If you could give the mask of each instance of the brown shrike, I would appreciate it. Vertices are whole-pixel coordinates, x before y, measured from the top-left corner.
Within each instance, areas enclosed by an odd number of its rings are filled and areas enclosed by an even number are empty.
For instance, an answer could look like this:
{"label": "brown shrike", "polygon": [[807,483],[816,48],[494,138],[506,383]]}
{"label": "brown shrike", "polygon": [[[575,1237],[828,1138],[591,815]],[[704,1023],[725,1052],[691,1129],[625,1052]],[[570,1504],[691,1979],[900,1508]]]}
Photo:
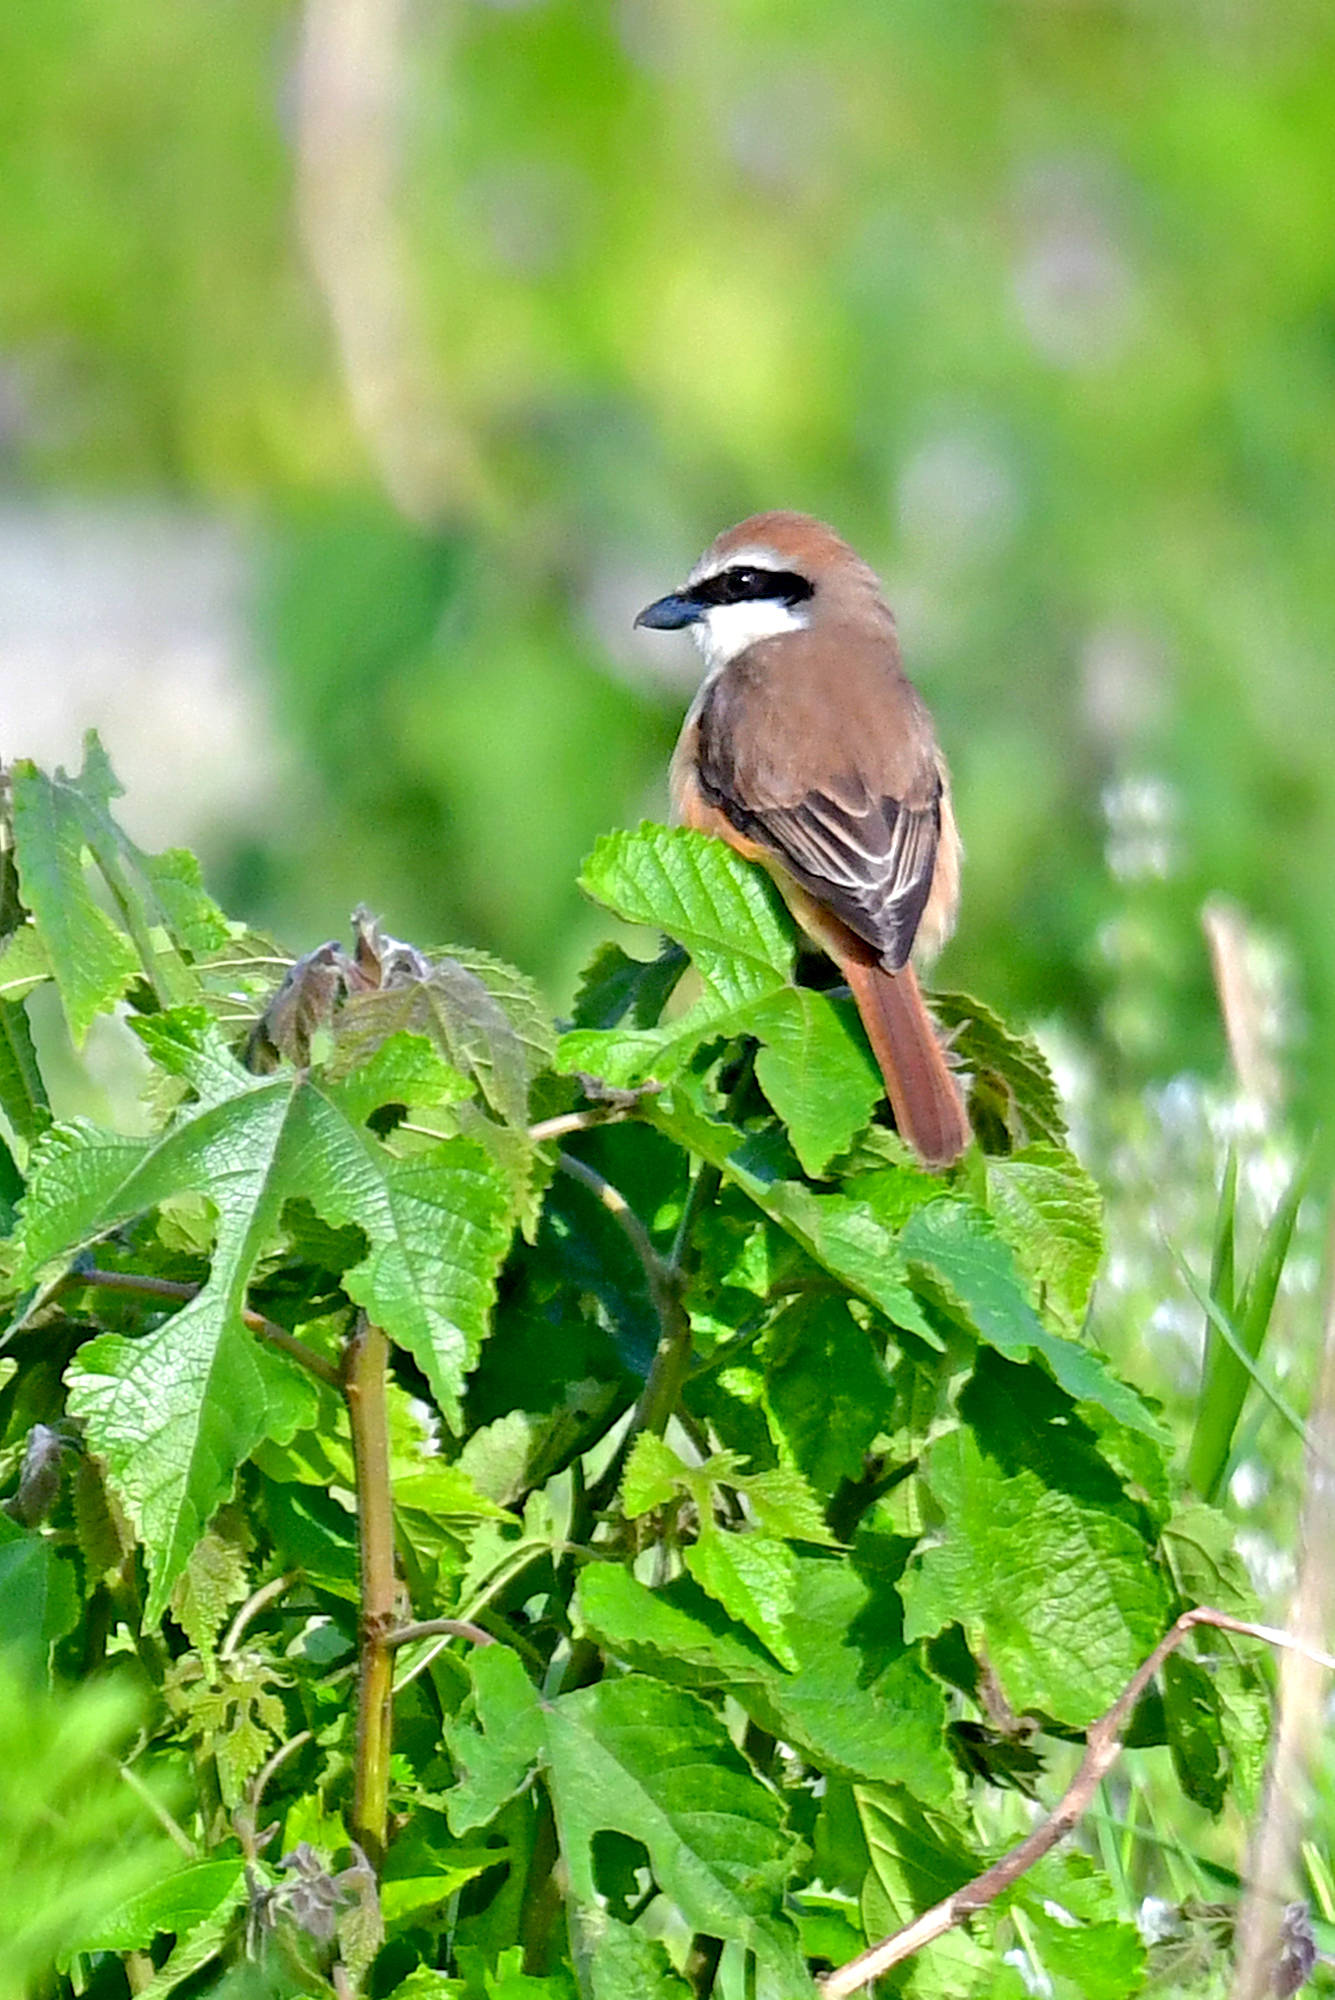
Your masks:
{"label": "brown shrike", "polygon": [[658,629],[691,627],[707,668],[674,752],[670,777],[673,811],[680,823],[714,835],[770,871],[803,930],[836,962],[851,989],[881,1071],[899,1130],[929,1167],[942,1168],[957,1159],[971,1140],[969,1123],[909,959],[934,955],[952,931],[957,906],[961,850],[951,806],[949,778],[926,706],[903,672],[894,621],[875,574],[831,528],[799,513],[778,511],[755,515],[718,536],[680,590],[649,605],[635,622]]}

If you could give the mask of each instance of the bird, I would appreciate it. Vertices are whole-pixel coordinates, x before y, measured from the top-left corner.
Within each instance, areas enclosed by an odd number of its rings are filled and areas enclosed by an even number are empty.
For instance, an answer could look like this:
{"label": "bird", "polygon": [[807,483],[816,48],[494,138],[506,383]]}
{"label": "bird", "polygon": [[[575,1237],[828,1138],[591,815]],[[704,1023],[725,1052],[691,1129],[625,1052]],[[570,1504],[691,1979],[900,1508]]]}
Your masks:
{"label": "bird", "polygon": [[903,670],[895,621],[876,573],[833,528],[803,513],[778,510],[753,515],[716,536],[681,587],[642,609],[634,623],[655,630],[691,629],[705,665],[673,755],[668,779],[675,822],[715,836],[769,871],[803,932],[836,963],[853,997],[882,1075],[898,1130],[927,1169],[942,1171],[963,1155],[973,1137],[966,1111],[914,969],[934,957],[952,932],[958,904],[961,856],[948,772],[926,704]]}

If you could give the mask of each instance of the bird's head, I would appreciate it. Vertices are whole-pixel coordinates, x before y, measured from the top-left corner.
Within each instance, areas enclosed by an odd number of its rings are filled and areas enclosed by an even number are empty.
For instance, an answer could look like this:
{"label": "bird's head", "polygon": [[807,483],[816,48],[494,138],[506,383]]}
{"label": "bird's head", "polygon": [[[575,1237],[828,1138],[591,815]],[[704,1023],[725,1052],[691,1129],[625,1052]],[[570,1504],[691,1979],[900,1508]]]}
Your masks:
{"label": "bird's head", "polygon": [[877,579],[849,545],[830,528],[810,516],[778,510],[755,515],[720,534],[696,563],[685,585],[642,610],[634,623],[654,629],[690,628],[711,672],[719,671],[755,642],[805,630],[854,595],[880,597]]}

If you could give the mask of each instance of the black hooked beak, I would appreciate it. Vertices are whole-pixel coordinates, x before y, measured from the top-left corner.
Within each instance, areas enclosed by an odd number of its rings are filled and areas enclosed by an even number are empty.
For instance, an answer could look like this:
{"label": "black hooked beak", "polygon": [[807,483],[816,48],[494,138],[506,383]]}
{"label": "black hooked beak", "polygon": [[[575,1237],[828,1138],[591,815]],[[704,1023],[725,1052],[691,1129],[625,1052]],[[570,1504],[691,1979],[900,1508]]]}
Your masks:
{"label": "black hooked beak", "polygon": [[703,617],[707,607],[686,591],[665,595],[641,611],[634,621],[635,626],[666,630],[680,629],[699,621]]}

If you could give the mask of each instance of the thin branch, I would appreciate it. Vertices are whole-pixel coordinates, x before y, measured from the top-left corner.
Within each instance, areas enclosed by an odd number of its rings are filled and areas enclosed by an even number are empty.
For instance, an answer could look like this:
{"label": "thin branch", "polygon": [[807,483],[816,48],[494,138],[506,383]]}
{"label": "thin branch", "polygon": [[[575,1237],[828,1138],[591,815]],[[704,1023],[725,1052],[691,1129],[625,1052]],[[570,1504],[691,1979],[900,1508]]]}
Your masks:
{"label": "thin branch", "polygon": [[260,1612],[283,1595],[297,1580],[298,1572],[292,1571],[273,1579],[254,1592],[238,1610],[219,1649],[220,1658],[227,1661],[234,1657],[246,1628]]}
{"label": "thin branch", "polygon": [[[54,1289],[52,1293],[81,1286],[187,1303],[199,1294],[201,1287],[197,1284],[136,1273],[75,1266]],[[243,1309],[242,1318],[248,1328],[285,1353],[310,1373],[333,1389],[341,1386],[338,1368],[283,1327],[250,1309]]]}
{"label": "thin branch", "polygon": [[199,1859],[199,1851],[196,1844],[129,1764],[112,1759],[120,1776],[136,1794],[181,1852],[191,1861]]}
{"label": "thin branch", "polygon": [[439,1636],[470,1639],[477,1646],[490,1646],[496,1642],[492,1634],[468,1620],[443,1617],[419,1621],[397,1628],[386,1635],[385,1644],[392,1649],[418,1641]]}
{"label": "thin branch", "polygon": [[312,1738],[313,1731],[304,1729],[280,1745],[265,1762],[250,1784],[248,1800],[252,1815],[256,1816],[267,1786],[280,1767]]}
{"label": "thin branch", "polygon": [[574,1133],[624,1121],[632,1115],[633,1107],[618,1105],[602,1105],[558,1115],[539,1121],[528,1128],[528,1137],[535,1144],[550,1142]]}
{"label": "thin branch", "polygon": [[1088,1730],[1084,1756],[1071,1783],[1054,1809],[1025,1839],[976,1878],[952,1893],[906,1926],[829,1974],[819,1985],[822,2000],[843,2000],[992,1903],[1075,1828],[1120,1754],[1123,1734],[1141,1697],[1162,1666],[1195,1629],[1204,1626],[1255,1639],[1303,1657],[1335,1672],[1335,1658],[1276,1628],[1245,1621],[1205,1606],[1184,1612],[1134,1674],[1111,1707]]}
{"label": "thin branch", "polygon": [[643,1268],[660,1320],[663,1316],[661,1295],[671,1283],[669,1267],[660,1256],[646,1228],[619,1190],[599,1172],[573,1155],[562,1152],[556,1162],[558,1170],[585,1186],[608,1212],[622,1231]]}

